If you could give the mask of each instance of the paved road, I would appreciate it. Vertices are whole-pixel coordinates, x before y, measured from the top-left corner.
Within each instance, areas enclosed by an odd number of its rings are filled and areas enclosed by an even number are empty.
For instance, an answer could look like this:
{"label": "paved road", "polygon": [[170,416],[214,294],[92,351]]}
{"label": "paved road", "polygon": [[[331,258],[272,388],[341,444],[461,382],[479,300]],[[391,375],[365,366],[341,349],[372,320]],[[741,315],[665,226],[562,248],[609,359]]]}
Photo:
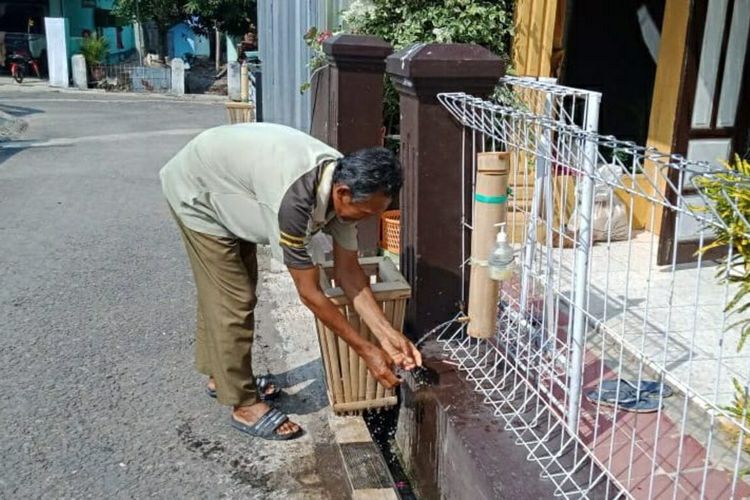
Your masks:
{"label": "paved road", "polygon": [[28,90],[0,85],[0,111],[23,117],[29,125],[20,142],[0,143],[0,364],[6,373],[0,398],[0,498],[341,498],[342,467],[331,437],[312,320],[298,303],[287,274],[269,271],[267,256],[261,262],[262,276],[256,365],[286,377],[292,394],[282,400],[281,408],[297,415],[309,433],[299,442],[278,444],[250,440],[227,426],[228,411],[203,395],[203,379],[192,370],[193,285],[178,235],[160,195],[157,173],[160,166],[199,130],[225,121],[222,103]]}

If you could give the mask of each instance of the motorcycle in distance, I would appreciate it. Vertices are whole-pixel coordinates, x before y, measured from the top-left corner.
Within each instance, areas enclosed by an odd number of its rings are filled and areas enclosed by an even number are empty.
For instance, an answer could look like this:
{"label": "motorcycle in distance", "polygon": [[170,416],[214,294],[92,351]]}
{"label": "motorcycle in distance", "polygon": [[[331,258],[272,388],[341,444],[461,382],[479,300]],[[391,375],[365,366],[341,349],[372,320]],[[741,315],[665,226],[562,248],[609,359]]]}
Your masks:
{"label": "motorcycle in distance", "polygon": [[32,57],[30,52],[26,49],[21,48],[17,48],[7,55],[5,62],[5,66],[9,71],[16,82],[20,84],[28,73],[30,67],[38,79],[41,76],[38,62]]}

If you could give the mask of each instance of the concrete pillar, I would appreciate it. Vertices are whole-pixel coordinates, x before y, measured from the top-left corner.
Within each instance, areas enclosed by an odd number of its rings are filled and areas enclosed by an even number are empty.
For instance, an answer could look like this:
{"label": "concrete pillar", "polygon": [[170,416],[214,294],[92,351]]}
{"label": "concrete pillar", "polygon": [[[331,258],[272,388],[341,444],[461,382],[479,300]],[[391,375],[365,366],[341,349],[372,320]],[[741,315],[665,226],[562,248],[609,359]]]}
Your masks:
{"label": "concrete pillar", "polygon": [[[462,144],[463,130],[437,100],[437,94],[443,92],[464,92],[481,97],[491,93],[504,71],[502,60],[483,47],[470,44],[416,44],[388,57],[386,70],[395,84],[400,96],[401,122],[401,160],[405,175],[405,184],[400,198],[401,220],[401,271],[413,287],[413,294],[407,310],[406,331],[412,338],[416,338],[438,324],[451,318],[458,310],[463,284],[461,280],[462,244],[461,203],[463,191],[466,195],[466,213],[470,215],[470,169],[466,173],[467,183],[462,184],[462,159],[471,167],[471,156],[463,157]],[[466,244],[471,240],[467,230]]]}
{"label": "concrete pillar", "polygon": [[331,143],[330,133],[332,128],[329,124],[332,120],[332,107],[330,103],[330,80],[331,66],[325,66],[315,71],[310,80],[311,118],[311,135],[328,144]]}
{"label": "concrete pillar", "polygon": [[139,63],[142,64],[146,55],[145,50],[145,46],[144,33],[142,24],[138,22],[134,22],[133,27],[135,47],[138,57]]}
{"label": "concrete pillar", "polygon": [[171,93],[175,95],[181,96],[185,94],[185,65],[183,60],[179,58],[173,58],[171,61],[171,70],[172,84]]}
{"label": "concrete pillar", "polygon": [[237,61],[227,63],[227,83],[229,100],[234,101],[241,101],[241,88],[240,65]]}
{"label": "concrete pillar", "polygon": [[[385,69],[385,58],[394,51],[392,46],[379,37],[342,34],[330,38],[324,42],[323,49],[330,65],[330,72],[328,78],[328,113],[326,142],[343,153],[347,153],[368,147],[381,146],[383,121],[383,77]],[[371,219],[359,224],[359,246],[361,255],[376,255],[379,237],[379,220]]]}
{"label": "concrete pillar", "polygon": [[48,16],[45,20],[45,33],[47,45],[47,50],[49,81],[49,86],[66,88],[69,86],[68,45],[68,22],[67,18],[50,18]]}
{"label": "concrete pillar", "polygon": [[83,55],[78,54],[71,57],[72,65],[73,83],[76,88],[84,90],[88,89],[87,72],[86,62]]}

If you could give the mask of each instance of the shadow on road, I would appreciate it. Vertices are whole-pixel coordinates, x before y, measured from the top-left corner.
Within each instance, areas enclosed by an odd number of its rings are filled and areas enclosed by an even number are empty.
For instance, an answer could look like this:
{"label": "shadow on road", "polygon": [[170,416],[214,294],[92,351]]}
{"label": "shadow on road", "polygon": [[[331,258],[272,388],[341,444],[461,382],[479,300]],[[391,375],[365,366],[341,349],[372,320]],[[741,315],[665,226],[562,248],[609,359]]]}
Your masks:
{"label": "shadow on road", "polygon": [[275,375],[282,388],[292,387],[296,385],[312,381],[298,392],[294,394],[283,393],[279,399],[276,405],[283,411],[300,415],[304,415],[316,412],[328,405],[320,358],[318,358],[288,371]]}
{"label": "shadow on road", "polygon": [[44,113],[44,111],[40,109],[21,106],[15,106],[7,104],[0,104],[0,112],[6,113],[15,117],[21,117],[36,114]]}
{"label": "shadow on road", "polygon": [[18,154],[29,149],[51,148],[72,147],[68,144],[56,144],[42,145],[38,144],[38,141],[31,140],[11,141],[8,143],[3,144],[3,142],[0,138],[0,166],[6,161]]}

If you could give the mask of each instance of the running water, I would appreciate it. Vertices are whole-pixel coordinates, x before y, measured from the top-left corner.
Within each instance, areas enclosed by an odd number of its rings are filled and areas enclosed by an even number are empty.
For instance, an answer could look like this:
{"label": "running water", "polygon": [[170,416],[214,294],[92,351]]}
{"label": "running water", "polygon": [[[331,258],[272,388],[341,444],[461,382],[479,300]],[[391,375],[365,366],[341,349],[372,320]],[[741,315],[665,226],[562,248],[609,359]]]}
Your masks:
{"label": "running water", "polygon": [[416,348],[417,347],[436,332],[442,328],[444,328],[453,323],[466,323],[470,320],[467,316],[461,315],[452,319],[440,324],[429,331],[420,338],[415,344]]}

